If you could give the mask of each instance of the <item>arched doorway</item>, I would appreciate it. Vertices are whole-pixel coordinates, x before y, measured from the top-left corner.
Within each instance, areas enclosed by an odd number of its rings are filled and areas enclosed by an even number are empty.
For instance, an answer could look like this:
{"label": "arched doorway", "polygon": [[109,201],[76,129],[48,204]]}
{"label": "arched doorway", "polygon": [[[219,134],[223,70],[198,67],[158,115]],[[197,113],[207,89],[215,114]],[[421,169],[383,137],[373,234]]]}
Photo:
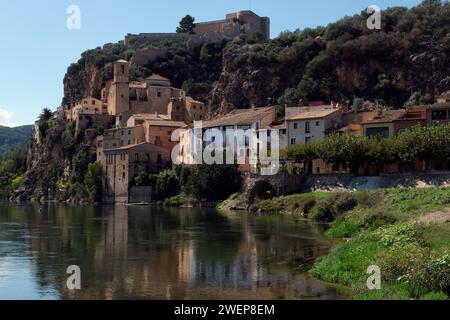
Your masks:
{"label": "arched doorway", "polygon": [[266,181],[257,181],[252,189],[251,194],[251,201],[258,200],[265,200],[274,198],[276,195],[276,193],[274,189],[271,184]]}

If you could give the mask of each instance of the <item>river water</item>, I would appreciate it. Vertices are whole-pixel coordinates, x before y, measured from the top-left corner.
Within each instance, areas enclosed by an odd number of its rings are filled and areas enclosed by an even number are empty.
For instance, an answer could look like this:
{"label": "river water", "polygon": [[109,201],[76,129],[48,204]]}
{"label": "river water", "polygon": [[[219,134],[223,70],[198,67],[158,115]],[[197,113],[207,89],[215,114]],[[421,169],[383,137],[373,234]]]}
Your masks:
{"label": "river water", "polygon": [[[192,209],[165,209],[158,207],[106,206],[67,206],[56,204],[49,204],[42,207],[30,204],[22,206],[0,204],[0,299],[335,299],[339,298],[335,289],[309,276],[307,270],[315,259],[329,251],[330,245],[324,235],[324,228],[291,216],[255,216],[247,214],[220,214],[214,210]],[[81,271],[81,290],[69,290],[67,286],[67,268],[72,265],[79,266]]]}

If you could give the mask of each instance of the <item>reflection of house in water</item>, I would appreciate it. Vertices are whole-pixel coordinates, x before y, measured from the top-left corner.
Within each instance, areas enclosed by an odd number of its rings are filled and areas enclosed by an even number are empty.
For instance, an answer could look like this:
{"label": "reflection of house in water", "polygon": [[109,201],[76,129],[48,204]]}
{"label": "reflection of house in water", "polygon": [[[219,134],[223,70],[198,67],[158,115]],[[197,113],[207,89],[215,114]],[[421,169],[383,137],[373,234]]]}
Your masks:
{"label": "reflection of house in water", "polygon": [[[201,212],[191,212],[181,210],[167,211],[145,207],[110,206],[101,208],[100,213],[95,213],[93,208],[62,210],[46,214],[27,217],[31,235],[46,234],[45,238],[31,237],[31,243],[40,278],[55,285],[60,296],[67,299],[190,299],[264,299],[331,298],[335,297],[324,284],[310,278],[304,273],[291,272],[301,265],[310,263],[318,254],[322,254],[328,249],[310,226],[291,226],[284,221],[262,220],[244,215],[236,217],[219,217]],[[67,290],[65,267],[73,264],[80,265],[82,272],[82,291]],[[55,256],[48,256],[48,252],[58,252]]]}

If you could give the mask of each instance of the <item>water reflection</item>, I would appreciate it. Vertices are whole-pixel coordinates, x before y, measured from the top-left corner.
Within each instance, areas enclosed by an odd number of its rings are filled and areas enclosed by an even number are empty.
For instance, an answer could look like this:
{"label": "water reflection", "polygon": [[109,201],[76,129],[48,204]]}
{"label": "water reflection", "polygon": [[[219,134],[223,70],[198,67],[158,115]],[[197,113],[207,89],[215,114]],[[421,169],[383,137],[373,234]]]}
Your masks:
{"label": "water reflection", "polygon": [[[247,215],[221,215],[213,210],[183,209],[164,209],[153,207],[104,206],[70,207],[50,204],[41,210],[33,205],[19,206],[1,205],[0,210],[0,299],[18,298],[25,299],[289,299],[338,298],[335,291],[322,283],[309,277],[305,272],[315,258],[326,253],[329,249],[321,228],[290,217],[254,217]],[[82,273],[82,291],[69,291],[66,286],[66,268],[70,265],[80,265]]]}

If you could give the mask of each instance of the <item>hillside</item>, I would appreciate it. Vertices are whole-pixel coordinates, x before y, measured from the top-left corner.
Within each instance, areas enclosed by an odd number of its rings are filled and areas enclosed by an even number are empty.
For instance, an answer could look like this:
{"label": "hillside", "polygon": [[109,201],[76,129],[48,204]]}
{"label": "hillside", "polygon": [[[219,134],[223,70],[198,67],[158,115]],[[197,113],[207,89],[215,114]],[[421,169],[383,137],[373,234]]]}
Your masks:
{"label": "hillside", "polygon": [[191,94],[203,94],[203,98],[213,110],[231,104],[236,107],[292,102],[302,99],[309,100],[342,100],[351,103],[357,97],[369,100],[376,100],[388,106],[400,107],[407,103],[431,102],[436,95],[450,88],[450,4],[435,0],[425,0],[422,4],[411,9],[399,7],[387,9],[382,13],[382,30],[370,30],[366,27],[367,13],[344,18],[325,27],[284,32],[266,44],[237,38],[227,43],[209,43],[190,41],[172,43],[166,42],[156,45],[145,44],[125,46],[121,44],[110,44],[83,53],[80,60],[70,66],[64,80],[65,94],[64,101],[71,101],[87,95],[98,96],[104,83],[112,78],[112,62],[120,58],[132,61],[131,80],[140,80],[153,73],[158,73],[171,79],[175,86],[184,87]]}
{"label": "hillside", "polygon": [[0,155],[1,155],[19,146],[24,144],[26,142],[31,139],[33,126],[29,125],[27,126],[23,126],[12,128],[0,126]]}
{"label": "hillside", "polygon": [[[324,27],[286,32],[267,43],[259,43],[258,39],[248,40],[240,37],[227,41],[211,42],[201,39],[172,42],[130,44],[126,46],[121,42],[86,51],[77,62],[70,65],[64,78],[64,103],[88,96],[100,98],[100,91],[112,77],[112,63],[121,58],[131,61],[130,79],[140,81],[154,73],[170,78],[174,86],[183,88],[190,95],[207,103],[212,114],[225,112],[234,108],[244,108],[251,105],[282,104],[303,100],[337,100],[346,101],[350,104],[357,98],[378,102],[387,106],[398,107],[408,104],[432,102],[439,93],[450,90],[450,3],[437,0],[425,0],[422,4],[411,9],[397,7],[388,9],[382,13],[382,30],[370,30],[366,28],[367,13],[341,19]],[[19,199],[35,198],[44,199],[82,199],[86,196],[80,191],[88,165],[95,160],[94,139],[99,132],[86,132],[76,135],[74,127],[61,120],[48,119],[39,123],[39,135],[43,140],[36,138],[28,153],[27,171],[22,188],[14,195]]]}

